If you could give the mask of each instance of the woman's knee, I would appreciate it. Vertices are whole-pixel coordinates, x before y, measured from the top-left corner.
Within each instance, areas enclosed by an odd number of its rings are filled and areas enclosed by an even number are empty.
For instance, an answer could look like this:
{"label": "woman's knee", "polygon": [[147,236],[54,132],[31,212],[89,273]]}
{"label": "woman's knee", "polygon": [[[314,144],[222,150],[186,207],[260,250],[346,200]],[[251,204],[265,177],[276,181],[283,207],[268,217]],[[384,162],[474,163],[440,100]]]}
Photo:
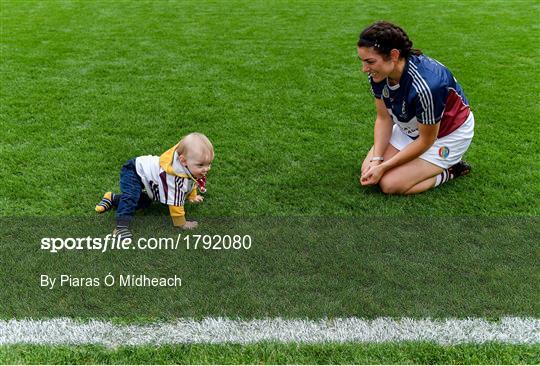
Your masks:
{"label": "woman's knee", "polygon": [[388,176],[384,175],[379,182],[379,186],[382,192],[386,194],[392,195],[396,195],[405,194],[410,187],[404,185],[402,181],[391,175]]}

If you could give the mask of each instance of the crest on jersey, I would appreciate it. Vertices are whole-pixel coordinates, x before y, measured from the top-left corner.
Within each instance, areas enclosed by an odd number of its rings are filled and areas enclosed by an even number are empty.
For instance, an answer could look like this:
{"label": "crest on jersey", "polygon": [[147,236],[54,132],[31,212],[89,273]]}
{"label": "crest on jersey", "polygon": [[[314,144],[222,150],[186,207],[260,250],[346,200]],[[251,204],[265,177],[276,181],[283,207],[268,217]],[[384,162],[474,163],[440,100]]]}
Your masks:
{"label": "crest on jersey", "polygon": [[405,99],[402,103],[402,105],[400,117],[405,118],[406,118],[407,114],[406,105]]}
{"label": "crest on jersey", "polygon": [[383,89],[382,93],[385,98],[389,98],[389,91],[387,85],[385,85]]}
{"label": "crest on jersey", "polygon": [[445,146],[439,148],[438,153],[441,158],[445,159],[449,156],[449,152],[450,152],[449,148]]}

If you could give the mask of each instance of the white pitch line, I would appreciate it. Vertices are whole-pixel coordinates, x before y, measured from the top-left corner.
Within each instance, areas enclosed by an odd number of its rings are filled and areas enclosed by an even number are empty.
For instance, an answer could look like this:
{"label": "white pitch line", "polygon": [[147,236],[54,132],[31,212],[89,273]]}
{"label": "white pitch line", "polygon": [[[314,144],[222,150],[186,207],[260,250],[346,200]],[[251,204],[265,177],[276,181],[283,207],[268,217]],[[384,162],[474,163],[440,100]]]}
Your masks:
{"label": "white pitch line", "polygon": [[225,318],[208,318],[198,321],[190,319],[180,319],[174,322],[154,323],[143,325],[120,325],[105,321],[93,320],[82,322],[67,318],[58,318],[46,320],[0,320],[0,345],[16,344],[65,345],[97,344],[112,347],[127,345],[152,345],[206,343],[236,343],[245,344],[268,341],[306,343],[339,342],[372,343],[410,341],[425,341],[445,345],[468,343],[500,342],[510,344],[540,344],[540,319],[528,318],[506,317],[497,322],[493,322],[477,318],[436,320],[424,319],[418,320],[407,318],[398,319],[380,318],[369,320],[354,318],[346,318],[315,320],[288,320],[279,318],[256,320],[233,320]]}

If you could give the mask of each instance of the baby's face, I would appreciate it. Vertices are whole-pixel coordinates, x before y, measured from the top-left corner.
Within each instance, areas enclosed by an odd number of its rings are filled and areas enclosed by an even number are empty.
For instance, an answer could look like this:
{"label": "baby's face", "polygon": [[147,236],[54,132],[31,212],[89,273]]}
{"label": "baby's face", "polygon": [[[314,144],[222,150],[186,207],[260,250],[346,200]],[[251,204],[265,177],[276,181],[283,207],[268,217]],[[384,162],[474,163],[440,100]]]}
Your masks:
{"label": "baby's face", "polygon": [[189,153],[185,155],[187,156],[181,155],[180,157],[182,164],[186,165],[194,177],[194,178],[199,179],[207,175],[210,169],[213,158],[212,154],[198,153]]}

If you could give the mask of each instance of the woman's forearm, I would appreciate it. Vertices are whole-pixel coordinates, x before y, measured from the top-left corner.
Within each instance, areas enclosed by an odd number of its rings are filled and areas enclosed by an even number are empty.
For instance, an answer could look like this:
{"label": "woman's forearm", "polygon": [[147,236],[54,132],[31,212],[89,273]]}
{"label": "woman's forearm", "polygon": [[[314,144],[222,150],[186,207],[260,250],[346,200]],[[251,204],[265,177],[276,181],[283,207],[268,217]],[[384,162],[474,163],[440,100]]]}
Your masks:
{"label": "woman's forearm", "polygon": [[419,137],[390,159],[382,164],[385,171],[401,165],[418,158],[432,146],[436,140],[439,128],[439,124],[434,125],[419,125]]}
{"label": "woman's forearm", "polygon": [[373,156],[382,157],[389,143],[392,131],[393,124],[390,119],[384,118],[378,116],[376,119],[374,129],[374,139]]}

